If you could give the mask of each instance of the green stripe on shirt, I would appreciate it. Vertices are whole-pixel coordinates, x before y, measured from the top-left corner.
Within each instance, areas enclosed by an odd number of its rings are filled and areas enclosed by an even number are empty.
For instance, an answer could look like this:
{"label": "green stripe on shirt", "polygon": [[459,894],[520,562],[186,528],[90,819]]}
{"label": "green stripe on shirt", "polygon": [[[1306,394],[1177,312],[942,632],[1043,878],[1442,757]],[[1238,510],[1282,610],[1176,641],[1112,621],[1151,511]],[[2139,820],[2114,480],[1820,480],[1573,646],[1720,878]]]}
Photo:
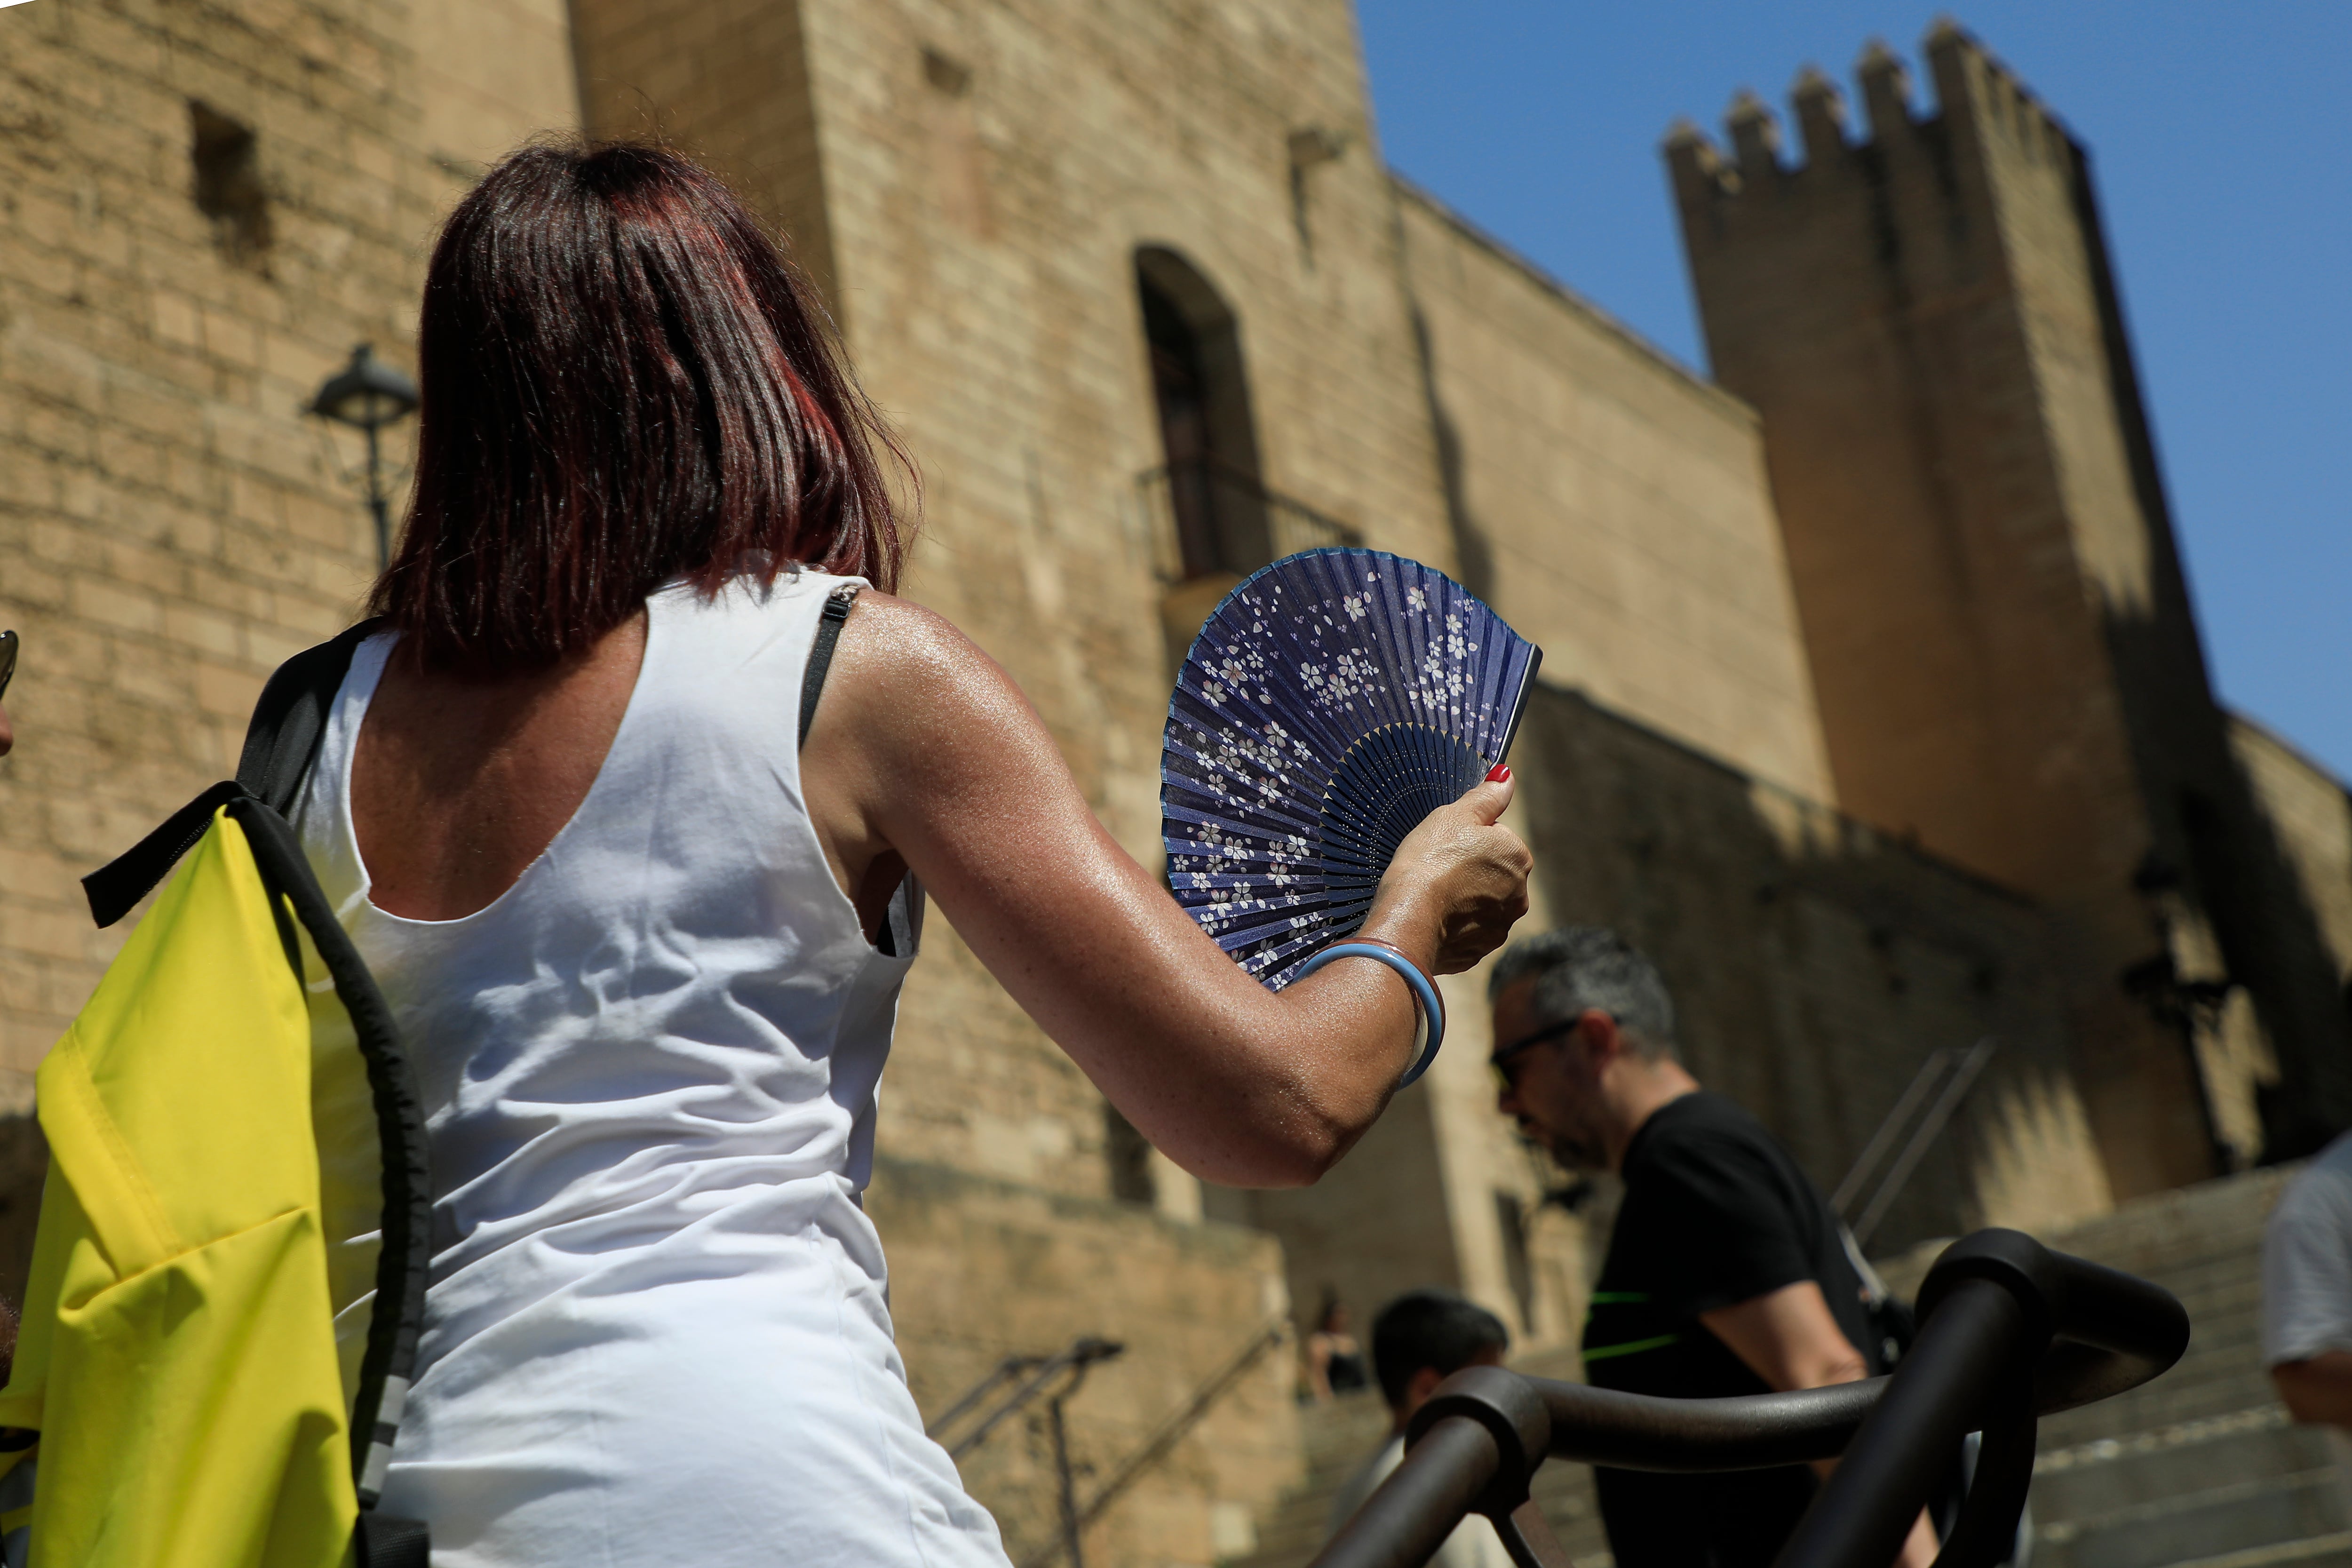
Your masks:
{"label": "green stripe on shirt", "polygon": [[1682,1337],[1679,1333],[1669,1333],[1660,1336],[1612,1345],[1585,1349],[1582,1352],[1583,1360],[1587,1363],[1636,1353],[1667,1346],[1679,1342]]}

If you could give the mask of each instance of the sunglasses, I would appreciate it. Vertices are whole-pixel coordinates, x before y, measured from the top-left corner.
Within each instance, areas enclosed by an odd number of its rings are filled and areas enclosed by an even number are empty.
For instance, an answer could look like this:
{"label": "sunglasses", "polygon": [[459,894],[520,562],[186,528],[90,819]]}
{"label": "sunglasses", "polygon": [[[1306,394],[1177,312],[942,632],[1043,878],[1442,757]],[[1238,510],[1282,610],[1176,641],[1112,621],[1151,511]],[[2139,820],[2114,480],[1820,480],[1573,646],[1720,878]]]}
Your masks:
{"label": "sunglasses", "polygon": [[20,640],[14,630],[0,631],[0,696],[4,696],[15,671]]}
{"label": "sunglasses", "polygon": [[1489,1063],[1499,1089],[1515,1092],[1517,1071],[1510,1064],[1538,1045],[1573,1034],[1581,1018],[1554,1023],[1498,1048],[1490,1057]]}

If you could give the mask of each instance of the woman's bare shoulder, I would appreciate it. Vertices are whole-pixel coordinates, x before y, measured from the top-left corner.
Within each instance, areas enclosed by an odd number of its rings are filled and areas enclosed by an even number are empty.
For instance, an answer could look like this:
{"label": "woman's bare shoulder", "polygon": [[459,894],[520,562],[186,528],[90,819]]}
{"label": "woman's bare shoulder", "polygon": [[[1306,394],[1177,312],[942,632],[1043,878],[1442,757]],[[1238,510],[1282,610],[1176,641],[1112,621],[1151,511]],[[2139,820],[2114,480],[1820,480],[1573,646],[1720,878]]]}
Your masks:
{"label": "woman's bare shoulder", "polygon": [[1032,708],[1003,668],[942,615],[897,595],[873,590],[860,595],[835,658],[845,700],[843,706],[859,733],[885,746],[924,746],[950,735],[967,744],[987,731],[1006,741],[1040,728]]}
{"label": "woman's bare shoulder", "polygon": [[912,601],[877,588],[868,588],[856,595],[849,624],[857,629],[857,637],[844,644],[845,650],[856,644],[916,654],[972,647],[969,639],[944,616]]}
{"label": "woman's bare shoulder", "polygon": [[944,679],[961,682],[983,670],[999,681],[1005,679],[1000,666],[946,617],[912,601],[877,590],[860,593],[836,658],[852,662],[864,679],[887,689],[918,686]]}

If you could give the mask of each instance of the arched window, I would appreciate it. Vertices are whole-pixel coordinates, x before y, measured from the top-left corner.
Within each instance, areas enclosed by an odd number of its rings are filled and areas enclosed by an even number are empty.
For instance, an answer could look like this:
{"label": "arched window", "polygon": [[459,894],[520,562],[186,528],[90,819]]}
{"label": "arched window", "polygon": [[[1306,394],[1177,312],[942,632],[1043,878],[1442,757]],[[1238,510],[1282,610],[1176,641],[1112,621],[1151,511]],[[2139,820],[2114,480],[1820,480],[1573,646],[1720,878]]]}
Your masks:
{"label": "arched window", "polygon": [[1220,296],[1194,267],[1172,250],[1151,246],[1136,253],[1138,286],[1162,438],[1165,491],[1184,578],[1250,572],[1273,559],[1267,510],[1235,319]]}

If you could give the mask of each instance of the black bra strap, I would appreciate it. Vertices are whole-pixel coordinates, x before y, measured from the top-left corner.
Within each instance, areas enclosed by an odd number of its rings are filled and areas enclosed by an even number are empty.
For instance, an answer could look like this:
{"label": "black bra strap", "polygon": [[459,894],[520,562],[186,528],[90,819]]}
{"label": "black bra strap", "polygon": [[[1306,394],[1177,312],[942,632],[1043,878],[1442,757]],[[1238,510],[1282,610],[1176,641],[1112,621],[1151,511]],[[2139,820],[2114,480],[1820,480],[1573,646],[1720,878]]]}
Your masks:
{"label": "black bra strap", "polygon": [[845,584],[827,595],[804,674],[798,723],[797,742],[803,746],[810,730],[838,637],[860,587],[856,584]]}
{"label": "black bra strap", "polygon": [[[798,726],[798,744],[805,744],[838,637],[860,588],[856,584],[844,584],[827,595],[804,674]],[[893,900],[878,937],[877,950],[886,955],[896,956],[908,943],[919,916],[910,905],[910,885],[903,882]],[[901,930],[909,933],[909,938],[900,938]]]}

